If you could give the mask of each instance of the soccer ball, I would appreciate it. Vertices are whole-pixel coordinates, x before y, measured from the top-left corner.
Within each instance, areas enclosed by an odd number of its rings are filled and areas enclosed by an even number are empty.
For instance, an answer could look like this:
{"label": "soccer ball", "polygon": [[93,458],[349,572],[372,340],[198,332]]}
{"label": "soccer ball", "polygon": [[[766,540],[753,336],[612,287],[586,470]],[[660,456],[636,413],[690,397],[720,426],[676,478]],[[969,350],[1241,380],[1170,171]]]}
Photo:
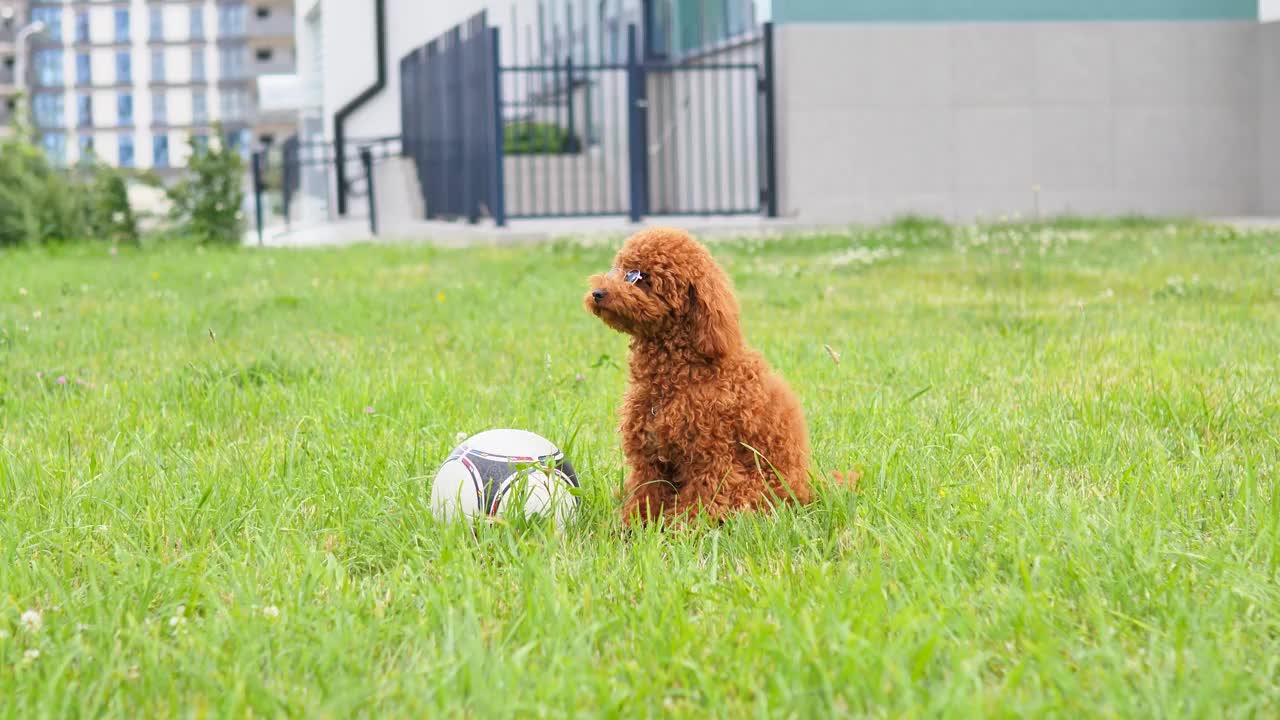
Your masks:
{"label": "soccer ball", "polygon": [[473,520],[482,515],[498,518],[550,516],[558,527],[562,527],[576,509],[578,501],[575,491],[579,486],[575,470],[562,451],[546,439],[532,432],[512,429],[494,429],[477,434],[465,440],[452,451],[437,472],[432,486],[431,511],[438,520]]}

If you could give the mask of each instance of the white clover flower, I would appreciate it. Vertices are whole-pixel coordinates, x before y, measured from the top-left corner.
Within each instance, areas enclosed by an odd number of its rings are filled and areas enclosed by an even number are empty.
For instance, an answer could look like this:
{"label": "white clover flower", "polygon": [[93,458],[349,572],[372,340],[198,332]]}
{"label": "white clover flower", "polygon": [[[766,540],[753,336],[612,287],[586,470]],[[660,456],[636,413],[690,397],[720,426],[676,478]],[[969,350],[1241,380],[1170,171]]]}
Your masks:
{"label": "white clover flower", "polygon": [[280,614],[278,607],[271,605],[263,608],[263,614],[267,617],[273,619],[278,618]]}
{"label": "white clover flower", "polygon": [[34,609],[30,609],[21,614],[20,621],[24,629],[29,632],[38,632],[42,626],[42,616],[40,612]]}

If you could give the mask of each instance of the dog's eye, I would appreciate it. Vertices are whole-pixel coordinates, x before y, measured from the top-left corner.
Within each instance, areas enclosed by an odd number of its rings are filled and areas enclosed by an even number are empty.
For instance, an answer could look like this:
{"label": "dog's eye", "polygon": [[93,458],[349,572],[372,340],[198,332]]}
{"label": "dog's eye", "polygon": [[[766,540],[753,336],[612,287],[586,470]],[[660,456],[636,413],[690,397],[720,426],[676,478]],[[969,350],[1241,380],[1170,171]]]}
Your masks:
{"label": "dog's eye", "polygon": [[628,271],[624,277],[624,281],[629,284],[634,285],[642,281],[646,280],[648,276],[643,272],[632,270],[633,271]]}

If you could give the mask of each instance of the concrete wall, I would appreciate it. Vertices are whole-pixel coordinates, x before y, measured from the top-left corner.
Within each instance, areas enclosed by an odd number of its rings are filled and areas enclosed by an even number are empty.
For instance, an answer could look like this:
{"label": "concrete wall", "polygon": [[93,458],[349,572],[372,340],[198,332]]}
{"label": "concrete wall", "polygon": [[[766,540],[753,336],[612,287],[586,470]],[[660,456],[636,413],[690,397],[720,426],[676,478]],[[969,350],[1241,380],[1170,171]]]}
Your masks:
{"label": "concrete wall", "polygon": [[778,28],[778,101],[780,181],[783,213],[815,220],[878,220],[911,211],[955,220],[1041,213],[1239,215],[1260,208],[1260,54],[1257,22],[1214,22],[1038,23],[787,24]]}
{"label": "concrete wall", "polygon": [[1260,213],[1267,215],[1280,215],[1280,22],[1259,25],[1260,90],[1261,118],[1259,125],[1260,157],[1261,206]]}
{"label": "concrete wall", "polygon": [[[337,111],[376,80],[374,5],[368,0],[300,0],[298,5],[299,73],[306,83],[319,83],[318,93],[323,97],[321,108],[309,108],[313,114],[323,116],[326,137],[331,139],[333,118]],[[451,0],[444,2],[417,0],[386,0],[388,78],[386,89],[350,118],[347,131],[351,137],[375,137],[400,134],[399,61],[403,56],[483,8],[485,0]],[[305,29],[308,17],[319,17],[321,32],[319,46]]]}

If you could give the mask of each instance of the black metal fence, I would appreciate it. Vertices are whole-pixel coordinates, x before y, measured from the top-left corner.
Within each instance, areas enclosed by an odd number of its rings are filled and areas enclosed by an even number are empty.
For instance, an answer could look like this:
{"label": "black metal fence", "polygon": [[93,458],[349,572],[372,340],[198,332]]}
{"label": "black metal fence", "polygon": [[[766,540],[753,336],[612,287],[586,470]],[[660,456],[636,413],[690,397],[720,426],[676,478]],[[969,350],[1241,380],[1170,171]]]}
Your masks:
{"label": "black metal fence", "polygon": [[254,221],[260,245],[271,226],[278,226],[287,233],[298,222],[327,222],[338,218],[339,178],[346,183],[347,196],[355,200],[355,217],[367,219],[372,234],[378,235],[378,212],[373,170],[381,161],[402,155],[402,142],[399,136],[347,140],[345,153],[340,157],[333,143],[325,141],[305,141],[292,135],[279,145],[256,151],[251,158]]}
{"label": "black metal fence", "polygon": [[498,79],[498,32],[487,27],[484,12],[406,56],[401,62],[402,127],[405,153],[415,160],[427,218],[477,220],[486,215],[501,225],[505,222],[500,106]]}
{"label": "black metal fence", "polygon": [[514,49],[503,64],[499,34],[481,13],[401,60],[401,102],[405,154],[415,159],[427,218],[478,220],[488,216],[501,226],[507,219],[623,215],[637,221],[648,215],[777,214],[774,132],[774,84],[772,26],[764,24],[759,32],[703,52],[674,58],[653,52],[633,23],[609,44],[599,37],[594,47],[587,32],[563,54],[554,49],[540,62],[521,62]]}

